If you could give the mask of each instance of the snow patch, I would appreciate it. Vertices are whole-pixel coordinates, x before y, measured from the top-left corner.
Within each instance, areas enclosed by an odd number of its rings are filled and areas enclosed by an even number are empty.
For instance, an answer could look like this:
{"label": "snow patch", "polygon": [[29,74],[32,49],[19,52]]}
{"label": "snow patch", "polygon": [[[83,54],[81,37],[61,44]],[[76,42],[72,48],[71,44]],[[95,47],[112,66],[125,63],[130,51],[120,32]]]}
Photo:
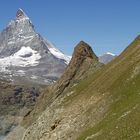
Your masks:
{"label": "snow patch", "polygon": [[68,65],[71,59],[71,56],[66,55],[56,48],[55,49],[55,45],[54,45],[50,42],[48,40],[44,40],[45,43],[51,54],[55,56],[56,58],[64,60],[67,65]]}
{"label": "snow patch", "polygon": [[19,70],[16,72],[22,76],[24,76],[25,75],[25,71],[21,70]]}
{"label": "snow patch", "polygon": [[31,79],[36,79],[34,80],[38,79],[38,77],[34,75],[33,76],[32,74]]}
{"label": "snow patch", "polygon": [[23,57],[27,55],[33,54],[35,52],[29,47],[22,47],[18,52],[13,55],[17,57],[20,56],[18,57]]}
{"label": "snow patch", "polygon": [[114,56],[116,56],[116,55],[110,52],[107,52],[106,54]]}
{"label": "snow patch", "polygon": [[71,58],[70,57],[65,55],[60,51],[57,49],[53,47],[49,47],[51,48],[48,48],[51,53],[56,57],[60,59],[65,60],[65,63],[68,64],[69,64]]}
{"label": "snow patch", "polygon": [[12,41],[10,41],[8,42],[9,46],[10,44],[14,44],[16,42]]}
{"label": "snow patch", "polygon": [[20,50],[13,55],[3,58],[0,58],[0,69],[1,71],[5,71],[7,67],[12,66],[20,66],[22,67],[35,66],[39,64],[39,61],[38,61],[41,57],[39,53],[38,52],[34,50],[29,47],[27,47],[23,46]]}

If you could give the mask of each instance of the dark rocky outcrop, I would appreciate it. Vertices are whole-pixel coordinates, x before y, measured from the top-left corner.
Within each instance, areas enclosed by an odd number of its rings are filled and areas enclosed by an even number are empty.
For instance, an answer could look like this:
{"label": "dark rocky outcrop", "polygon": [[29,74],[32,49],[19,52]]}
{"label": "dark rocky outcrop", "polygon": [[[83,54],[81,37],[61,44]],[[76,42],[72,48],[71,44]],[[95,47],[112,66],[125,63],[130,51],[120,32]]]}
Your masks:
{"label": "dark rocky outcrop", "polygon": [[79,81],[85,77],[88,71],[93,65],[97,65],[99,62],[98,63],[98,58],[92,50],[92,49],[88,44],[83,41],[82,41],[75,47],[74,52],[72,58],[68,66],[64,72],[64,73],[61,77],[57,82],[55,86],[54,85],[55,90],[59,91],[60,93],[64,91],[64,89],[68,87],[69,86],[71,86]]}

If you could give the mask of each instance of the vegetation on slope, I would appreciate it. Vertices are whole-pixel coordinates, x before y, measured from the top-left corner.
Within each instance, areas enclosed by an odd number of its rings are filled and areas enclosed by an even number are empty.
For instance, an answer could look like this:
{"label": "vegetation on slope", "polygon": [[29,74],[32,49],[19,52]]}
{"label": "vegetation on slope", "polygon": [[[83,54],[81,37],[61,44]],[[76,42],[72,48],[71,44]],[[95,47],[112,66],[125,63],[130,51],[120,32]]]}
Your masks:
{"label": "vegetation on slope", "polygon": [[44,140],[48,139],[53,140],[53,139],[64,140],[68,139],[89,140],[93,139],[102,140],[100,139],[107,140],[124,140],[139,139],[140,134],[139,129],[140,131],[140,118],[139,120],[140,112],[139,114],[140,89],[139,85],[140,79],[140,37],[138,36],[125,50],[122,54],[115,59],[113,61],[102,68],[95,71],[94,72],[90,69],[87,76],[80,83],[76,83],[67,90],[65,90],[61,93],[59,95],[50,106],[46,107],[45,111],[41,114],[39,118],[28,128],[23,138],[25,140],[35,140],[40,139]]}
{"label": "vegetation on slope", "polygon": [[[140,139],[140,117],[139,119],[140,113],[140,85],[139,87],[140,79],[140,65],[139,67],[140,58],[139,53],[140,55],[140,37],[137,37],[135,41],[116,59],[108,65],[106,66],[105,71],[106,75],[110,80],[101,81],[105,83],[105,87],[103,84],[100,88],[102,92],[107,90],[110,94],[112,99],[112,103],[109,108],[104,118],[98,123],[93,127],[85,128],[85,129],[81,134],[78,139],[79,140],[93,140],[91,139],[98,140],[119,140],[135,140]],[[102,80],[106,79],[104,74],[102,78]],[[111,80],[117,77],[118,78],[114,81]],[[108,69],[112,67],[112,71]]]}

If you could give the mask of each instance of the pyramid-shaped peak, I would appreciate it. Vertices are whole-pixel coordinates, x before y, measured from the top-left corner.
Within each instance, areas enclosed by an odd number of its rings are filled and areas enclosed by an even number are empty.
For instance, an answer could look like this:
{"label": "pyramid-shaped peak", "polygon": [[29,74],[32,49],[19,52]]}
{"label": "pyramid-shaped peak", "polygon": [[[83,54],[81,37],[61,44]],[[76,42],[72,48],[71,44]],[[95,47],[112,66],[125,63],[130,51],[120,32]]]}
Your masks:
{"label": "pyramid-shaped peak", "polygon": [[16,14],[16,18],[19,19],[24,18],[28,18],[24,11],[22,10],[24,9],[19,8]]}
{"label": "pyramid-shaped peak", "polygon": [[93,51],[90,45],[83,41],[80,41],[76,46],[74,50],[74,52],[73,56],[86,57],[84,58],[89,57],[90,57],[96,60],[98,60],[98,58],[94,52]]}
{"label": "pyramid-shaped peak", "polygon": [[79,43],[79,45],[84,45],[89,46],[85,41],[81,40]]}

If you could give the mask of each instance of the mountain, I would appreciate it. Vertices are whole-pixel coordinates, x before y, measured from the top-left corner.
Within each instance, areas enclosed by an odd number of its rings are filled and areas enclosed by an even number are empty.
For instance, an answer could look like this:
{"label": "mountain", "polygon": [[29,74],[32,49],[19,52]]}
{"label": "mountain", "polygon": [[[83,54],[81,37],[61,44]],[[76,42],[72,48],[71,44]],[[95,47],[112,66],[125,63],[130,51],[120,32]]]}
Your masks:
{"label": "mountain", "polygon": [[36,32],[32,23],[28,16],[24,12],[22,9],[19,9],[16,14],[16,18],[10,22],[7,26],[0,34],[0,140],[2,139],[20,123],[24,116],[30,112],[33,108],[38,97],[41,93],[45,86],[55,81],[60,77],[67,66],[69,62],[70,58],[64,54],[56,48],[48,41],[44,39],[41,35]]}
{"label": "mountain", "polygon": [[108,52],[100,56],[99,57],[99,61],[104,64],[106,64],[113,60],[113,59],[117,57],[115,54]]}
{"label": "mountain", "polygon": [[[44,111],[46,107],[51,109],[50,107],[58,98],[61,99],[65,94],[67,92],[73,87],[74,87],[81,82],[80,81],[90,76],[90,72],[94,73],[96,71],[100,69],[103,65],[98,60],[98,58],[92,50],[90,46],[86,43],[83,41],[82,41],[76,45],[72,58],[68,66],[59,80],[54,84],[50,86],[45,90],[44,91],[39,98],[36,105],[35,106],[34,110],[29,113],[29,114],[25,116],[23,121],[21,124],[21,126],[16,127],[13,131],[7,138],[8,140],[12,138],[11,137],[15,140],[16,139],[20,139],[21,136],[22,135],[25,128],[23,127],[26,127],[32,124],[32,122],[36,120],[39,115]],[[13,135],[17,135],[16,134],[18,128],[19,135],[20,137],[15,138]],[[74,92],[70,92],[65,95],[67,96],[72,96],[70,95]],[[50,118],[48,118],[48,123],[50,120]]]}
{"label": "mountain", "polygon": [[22,9],[19,9],[16,14],[16,18],[10,22],[6,28],[0,33],[0,71],[1,79],[7,79],[13,82],[14,83],[20,83],[25,84],[23,83],[33,82],[39,84],[48,84],[51,82],[55,81],[61,76],[63,72],[70,60],[69,56],[64,55],[62,52],[55,48],[53,44],[46,40],[39,34],[35,32],[34,26],[29,18],[24,12]]}
{"label": "mountain", "polygon": [[30,85],[14,85],[6,81],[2,80],[0,80],[0,140],[3,140],[6,135],[8,135],[9,132],[19,124],[24,116],[33,109],[33,105],[34,106],[37,99],[41,93],[41,89],[43,89],[43,87]]}
{"label": "mountain", "polygon": [[59,80],[54,84],[48,87],[41,96],[40,96],[34,109],[31,113],[24,118],[24,120],[23,124],[26,126],[30,124],[31,124],[32,121],[35,120],[40,113],[41,112],[48,106],[49,107],[51,103],[53,103],[57,97],[58,97],[64,93],[72,87],[78,84],[80,81],[88,76],[89,76],[89,71],[92,71],[92,73],[99,69],[103,66],[98,60],[98,58],[94,52],[93,52],[91,47],[86,43],[84,41],[80,41],[76,46],[71,60],[68,66],[65,70],[63,74]]}
{"label": "mountain", "polygon": [[[73,85],[69,86],[71,79],[68,78],[69,82],[65,86],[63,89],[63,75],[60,79],[58,83],[57,82],[44,92],[45,101],[47,98],[47,102],[45,102],[44,109],[39,113],[37,118],[32,122],[32,118],[29,117],[31,122],[26,125],[27,122],[22,123],[14,133],[18,132],[18,134],[21,134],[18,140],[22,139],[23,140],[56,140],[85,140],[94,139],[98,140],[119,139],[133,139],[135,140],[140,139],[139,129],[140,131],[140,118],[139,120],[140,112],[140,88],[139,84],[140,80],[140,69],[139,65],[140,59],[140,36],[138,36],[118,57],[106,65],[99,68],[94,71],[94,65],[87,68],[85,64],[84,66],[87,73],[82,80]],[[86,64],[91,57],[90,56],[83,60]],[[97,62],[95,58],[93,63]],[[77,62],[81,62],[78,58]],[[35,112],[32,116],[36,116]],[[76,75],[80,73],[77,71]],[[63,90],[59,89],[62,87]],[[82,56],[80,59],[84,58]],[[68,70],[66,68],[66,73]],[[81,65],[78,67],[81,68]]]}
{"label": "mountain", "polygon": [[[15,111],[19,111],[16,118],[12,118],[13,114],[18,113],[12,111],[11,117],[3,119],[3,117],[0,126],[6,126],[2,122],[5,119],[9,122],[15,124],[7,128],[6,134],[10,131],[5,140],[93,140],[91,139],[100,140],[140,140],[140,85],[140,34],[122,53],[109,63],[105,65],[99,62],[99,59],[88,44],[82,41],[76,46],[71,60],[64,72],[58,81],[40,91],[41,93],[34,92],[27,92],[30,91],[26,87],[22,89],[16,86],[12,87],[4,81],[0,84],[3,90],[2,95],[5,95],[5,88],[14,91],[11,98],[6,99],[1,96],[3,103],[19,103],[19,108]],[[34,100],[37,100],[36,104],[29,111],[25,110],[21,111],[20,108],[21,103],[25,101],[26,97],[28,99],[24,107],[28,107],[28,102],[30,103],[34,105]],[[12,110],[11,105],[6,111]],[[38,94],[40,94],[39,98],[35,99]],[[29,95],[33,93],[34,97]],[[2,114],[6,112],[1,112]]]}

